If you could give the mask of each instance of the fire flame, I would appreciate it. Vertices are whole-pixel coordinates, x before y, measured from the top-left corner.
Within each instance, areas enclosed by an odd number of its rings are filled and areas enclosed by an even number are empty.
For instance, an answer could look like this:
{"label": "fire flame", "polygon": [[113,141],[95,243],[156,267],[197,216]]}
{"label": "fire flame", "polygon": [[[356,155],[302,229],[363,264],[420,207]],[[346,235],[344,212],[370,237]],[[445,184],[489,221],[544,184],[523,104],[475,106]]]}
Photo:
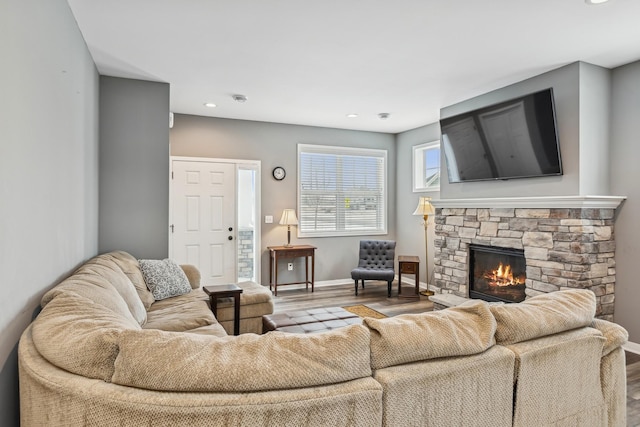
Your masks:
{"label": "fire flame", "polygon": [[497,269],[486,273],[484,277],[486,278],[491,286],[497,286],[501,287],[508,286],[513,286],[518,285],[524,283],[521,278],[517,277],[514,278],[512,270],[510,265],[504,265],[500,263]]}

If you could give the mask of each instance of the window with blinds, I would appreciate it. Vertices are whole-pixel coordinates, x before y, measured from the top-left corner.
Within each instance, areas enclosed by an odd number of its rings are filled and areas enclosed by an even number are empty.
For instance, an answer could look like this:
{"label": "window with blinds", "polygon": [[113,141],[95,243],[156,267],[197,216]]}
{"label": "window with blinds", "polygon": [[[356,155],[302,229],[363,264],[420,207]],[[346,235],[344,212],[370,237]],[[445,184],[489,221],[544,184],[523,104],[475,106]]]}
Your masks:
{"label": "window with blinds", "polygon": [[387,234],[386,198],[386,173],[387,151],[383,150],[298,144],[298,210],[299,220],[298,231],[300,237],[383,234]]}

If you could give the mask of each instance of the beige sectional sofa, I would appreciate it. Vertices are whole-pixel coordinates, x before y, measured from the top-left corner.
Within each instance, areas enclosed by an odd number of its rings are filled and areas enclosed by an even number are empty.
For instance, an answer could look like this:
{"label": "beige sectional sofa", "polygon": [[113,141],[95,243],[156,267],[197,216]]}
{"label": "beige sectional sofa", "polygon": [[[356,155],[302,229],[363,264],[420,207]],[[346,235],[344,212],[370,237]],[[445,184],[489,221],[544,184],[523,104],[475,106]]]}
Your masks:
{"label": "beige sectional sofa", "polygon": [[[565,426],[625,426],[626,383],[623,344],[627,339],[626,330],[612,323],[595,319],[595,296],[587,290],[563,291],[534,297],[521,304],[491,305],[479,300],[441,311],[382,319],[365,318],[362,325],[354,325],[318,334],[289,334],[281,332],[228,336],[196,294],[161,303],[151,303],[141,287],[135,259],[119,251],[94,258],[42,298],[42,312],[25,331],[19,346],[21,421],[24,426],[58,425],[285,426]],[[197,278],[197,272],[187,268],[188,276]]]}

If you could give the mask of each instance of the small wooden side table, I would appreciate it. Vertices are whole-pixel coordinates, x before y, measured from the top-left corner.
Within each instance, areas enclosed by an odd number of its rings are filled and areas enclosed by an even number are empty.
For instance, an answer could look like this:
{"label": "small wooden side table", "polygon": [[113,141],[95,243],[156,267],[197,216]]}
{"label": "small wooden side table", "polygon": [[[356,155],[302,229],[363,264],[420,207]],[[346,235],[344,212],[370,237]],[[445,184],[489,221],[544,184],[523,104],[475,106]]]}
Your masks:
{"label": "small wooden side table", "polygon": [[[419,299],[419,257],[415,256],[398,256],[399,267],[398,278],[398,294],[399,298],[404,298]],[[415,287],[413,291],[411,291],[405,287],[406,291],[402,291],[402,273],[409,274],[415,274]]]}
{"label": "small wooden side table", "polygon": [[210,296],[210,304],[213,315],[217,317],[217,302],[218,298],[229,297],[234,297],[234,335],[239,335],[240,313],[240,295],[243,291],[243,289],[234,284],[228,284],[226,285],[222,285],[204,286],[203,289],[206,294]]}
{"label": "small wooden side table", "polygon": [[[293,284],[305,284],[307,289],[309,284],[311,284],[311,291],[314,292],[315,249],[318,249],[314,246],[308,245],[294,245],[290,246],[271,246],[267,247],[270,253],[269,290],[274,286],[274,296],[277,296],[278,286]],[[299,257],[305,257],[305,282],[281,283],[278,282],[278,260],[281,258],[296,258]],[[311,280],[309,280],[309,257],[311,260]]]}

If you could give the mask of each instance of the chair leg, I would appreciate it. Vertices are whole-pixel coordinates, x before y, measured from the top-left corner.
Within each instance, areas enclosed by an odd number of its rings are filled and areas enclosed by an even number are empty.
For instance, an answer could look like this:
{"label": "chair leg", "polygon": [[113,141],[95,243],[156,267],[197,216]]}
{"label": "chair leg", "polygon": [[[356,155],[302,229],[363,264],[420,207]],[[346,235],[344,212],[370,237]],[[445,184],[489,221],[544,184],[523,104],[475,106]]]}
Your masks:
{"label": "chair leg", "polygon": [[388,295],[389,299],[391,297],[392,283],[391,281],[388,281]]}
{"label": "chair leg", "polygon": [[355,294],[357,297],[358,293],[358,281],[356,278],[355,283]]}
{"label": "chair leg", "polygon": [[362,286],[363,290],[365,286],[365,280],[363,279],[361,279]]}

